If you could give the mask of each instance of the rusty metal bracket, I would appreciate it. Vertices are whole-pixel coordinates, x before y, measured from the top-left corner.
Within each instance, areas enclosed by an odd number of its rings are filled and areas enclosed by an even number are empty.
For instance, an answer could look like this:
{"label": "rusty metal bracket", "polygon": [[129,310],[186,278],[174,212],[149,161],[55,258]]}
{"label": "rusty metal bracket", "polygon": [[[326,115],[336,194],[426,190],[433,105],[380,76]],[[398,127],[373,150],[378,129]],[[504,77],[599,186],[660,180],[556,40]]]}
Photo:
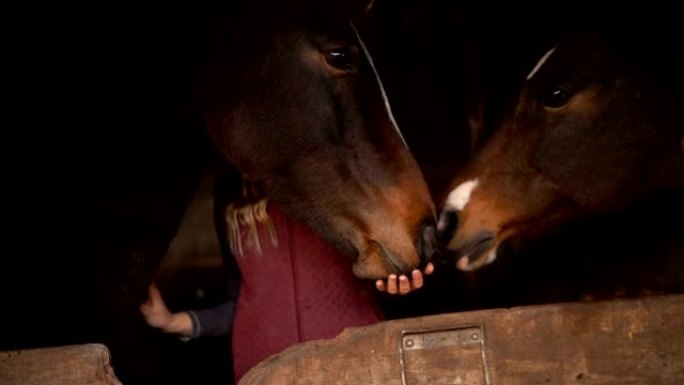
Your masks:
{"label": "rusty metal bracket", "polygon": [[491,385],[490,377],[486,357],[486,342],[484,325],[468,325],[458,327],[403,330],[399,347],[402,385]]}

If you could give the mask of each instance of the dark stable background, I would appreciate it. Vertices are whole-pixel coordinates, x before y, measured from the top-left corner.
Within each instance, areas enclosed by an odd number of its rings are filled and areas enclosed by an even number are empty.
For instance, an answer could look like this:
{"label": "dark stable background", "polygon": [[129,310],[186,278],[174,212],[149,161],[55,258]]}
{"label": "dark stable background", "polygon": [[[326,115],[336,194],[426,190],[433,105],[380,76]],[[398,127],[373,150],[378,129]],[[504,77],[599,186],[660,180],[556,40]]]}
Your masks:
{"label": "dark stable background", "polygon": [[[73,65],[85,89],[67,109],[87,119],[70,119],[61,129],[60,141],[42,144],[52,148],[28,185],[39,194],[21,196],[36,210],[30,216],[20,210],[21,220],[12,224],[19,236],[12,240],[17,246],[3,258],[7,278],[3,280],[3,321],[0,350],[104,341],[112,350],[115,371],[124,384],[188,383],[227,384],[231,379],[229,338],[206,338],[186,343],[149,329],[135,309],[144,296],[139,286],[153,275],[147,260],[160,261],[203,174],[222,167],[199,130],[197,116],[187,107],[193,71],[204,49],[201,33],[205,17],[219,8],[218,1],[192,2],[104,2],[89,19],[89,27],[78,31],[79,62]],[[450,178],[469,157],[470,141],[466,117],[474,110],[472,98],[479,94],[487,107],[483,112],[484,138],[495,125],[522,79],[542,53],[552,45],[563,26],[588,9],[576,2],[572,11],[557,3],[414,0],[378,0],[372,23],[366,33],[394,109],[397,120],[434,193],[438,200]],[[225,299],[225,277],[221,267],[178,270],[177,279],[165,282],[171,309],[199,308],[213,305]],[[455,288],[450,271],[438,272],[424,291],[398,301],[387,300],[389,318],[395,318],[455,310],[448,298]],[[239,178],[227,179],[225,189],[237,192]],[[121,283],[126,277],[140,277],[138,282]],[[75,121],[86,123],[75,129]]]}

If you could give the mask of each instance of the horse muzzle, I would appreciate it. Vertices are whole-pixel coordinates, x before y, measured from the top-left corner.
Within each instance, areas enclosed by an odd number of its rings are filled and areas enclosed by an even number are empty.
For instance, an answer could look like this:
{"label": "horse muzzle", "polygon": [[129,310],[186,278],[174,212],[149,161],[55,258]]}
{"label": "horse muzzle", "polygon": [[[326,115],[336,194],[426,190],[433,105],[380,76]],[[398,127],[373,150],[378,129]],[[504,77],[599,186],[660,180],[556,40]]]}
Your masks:
{"label": "horse muzzle", "polygon": [[455,252],[457,260],[455,265],[459,270],[466,271],[472,271],[485,266],[491,263],[496,259],[497,251],[496,239],[493,233],[488,231],[484,231],[479,233],[473,237],[459,242],[453,242],[449,248]]}
{"label": "horse muzzle", "polygon": [[441,258],[449,263],[455,262],[456,267],[460,270],[465,271],[474,271],[491,263],[496,259],[498,246],[500,242],[495,231],[484,228],[478,228],[474,230],[469,230],[466,223],[459,223],[459,211],[451,210],[443,210],[440,214],[437,229],[437,238],[439,241]]}
{"label": "horse muzzle", "polygon": [[354,264],[354,272],[357,277],[369,279],[382,279],[391,274],[404,275],[410,275],[414,269],[423,269],[433,257],[437,249],[437,240],[435,222],[431,220],[423,223],[415,237],[417,241],[412,241],[408,234],[404,235],[396,234],[392,237],[383,241],[379,238],[366,238],[364,250],[360,252]]}

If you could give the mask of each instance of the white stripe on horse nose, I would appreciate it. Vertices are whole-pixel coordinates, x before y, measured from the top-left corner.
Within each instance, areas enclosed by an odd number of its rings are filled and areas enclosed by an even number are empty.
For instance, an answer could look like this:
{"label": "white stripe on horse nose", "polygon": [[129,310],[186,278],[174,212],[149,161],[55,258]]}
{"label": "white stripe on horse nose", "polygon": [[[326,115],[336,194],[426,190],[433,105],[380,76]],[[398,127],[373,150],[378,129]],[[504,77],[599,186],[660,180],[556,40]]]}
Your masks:
{"label": "white stripe on horse nose", "polygon": [[528,75],[526,79],[526,80],[530,80],[543,65],[553,53],[555,51],[556,47],[552,48],[552,49],[545,53],[532,70]]}
{"label": "white stripe on horse nose", "polygon": [[468,203],[469,203],[470,197],[473,191],[478,185],[478,179],[472,179],[462,183],[450,192],[448,196],[445,204],[445,208],[449,208],[454,210],[461,211],[465,208]]}
{"label": "white stripe on horse nose", "polygon": [[444,235],[449,228],[451,233],[455,228],[457,221],[457,213],[463,210],[468,203],[473,190],[478,186],[478,179],[472,179],[462,183],[450,192],[443,207],[438,219],[437,228],[438,233]]}
{"label": "white stripe on horse nose", "polygon": [[390,121],[406,147],[408,148],[408,145],[404,138],[398,125],[393,115],[389,101],[382,82],[369,51],[361,38],[359,33],[354,24],[350,22],[350,25],[354,32],[356,36],[360,46],[372,69],[375,76],[380,89],[385,108],[390,120]]}

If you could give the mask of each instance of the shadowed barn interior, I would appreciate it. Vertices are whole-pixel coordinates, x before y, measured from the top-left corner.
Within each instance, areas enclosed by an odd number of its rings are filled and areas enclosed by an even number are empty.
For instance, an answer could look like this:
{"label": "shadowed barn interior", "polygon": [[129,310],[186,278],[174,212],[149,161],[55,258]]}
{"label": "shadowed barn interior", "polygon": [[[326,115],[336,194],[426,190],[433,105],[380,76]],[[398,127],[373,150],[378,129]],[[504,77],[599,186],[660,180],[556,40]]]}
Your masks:
{"label": "shadowed barn interior", "polygon": [[[93,118],[86,129],[70,129],[78,141],[67,140],[62,151],[78,158],[76,166],[60,168],[70,181],[41,182],[39,202],[45,202],[44,192],[57,190],[72,198],[51,203],[72,214],[58,217],[77,217],[78,224],[69,227],[50,217],[50,233],[35,257],[20,259],[2,304],[10,316],[0,335],[0,350],[97,342],[105,343],[112,352],[112,365],[123,384],[191,383],[224,384],[232,383],[230,336],[183,341],[149,328],[137,310],[146,297],[148,282],[156,280],[171,310],[211,307],[227,297],[225,259],[233,257],[227,245],[222,209],[242,196],[242,176],[216,153],[202,128],[199,113],[191,106],[197,71],[210,50],[209,26],[213,17],[229,9],[232,2],[205,0],[197,2],[108,2],[101,5],[93,27],[83,32],[89,67],[83,74],[91,90],[84,105]],[[515,95],[529,70],[568,25],[594,21],[603,13],[579,3],[571,10],[528,2],[497,4],[488,1],[408,0],[378,0],[360,28],[384,83],[396,120],[437,205],[454,177],[487,139],[513,105]],[[535,284],[521,285],[513,280],[496,287],[506,277],[506,264],[477,276],[456,270],[453,261],[443,260],[421,290],[401,298],[377,294],[388,319],[547,301],[556,293],[551,290],[534,297],[528,290],[552,286],[551,276],[533,277],[523,264],[510,269]],[[593,225],[595,229],[632,220],[639,214],[627,213],[616,218],[607,218]],[[22,228],[26,246],[41,243],[33,237],[39,233],[32,222]],[[561,235],[537,246],[543,255],[554,242],[574,243]],[[509,297],[501,296],[500,287],[511,288]],[[598,229],[587,242],[600,242]],[[649,201],[636,210],[654,210]],[[681,202],[670,209],[682,211]],[[590,8],[598,13],[587,16]],[[569,246],[565,254],[576,251]]]}

